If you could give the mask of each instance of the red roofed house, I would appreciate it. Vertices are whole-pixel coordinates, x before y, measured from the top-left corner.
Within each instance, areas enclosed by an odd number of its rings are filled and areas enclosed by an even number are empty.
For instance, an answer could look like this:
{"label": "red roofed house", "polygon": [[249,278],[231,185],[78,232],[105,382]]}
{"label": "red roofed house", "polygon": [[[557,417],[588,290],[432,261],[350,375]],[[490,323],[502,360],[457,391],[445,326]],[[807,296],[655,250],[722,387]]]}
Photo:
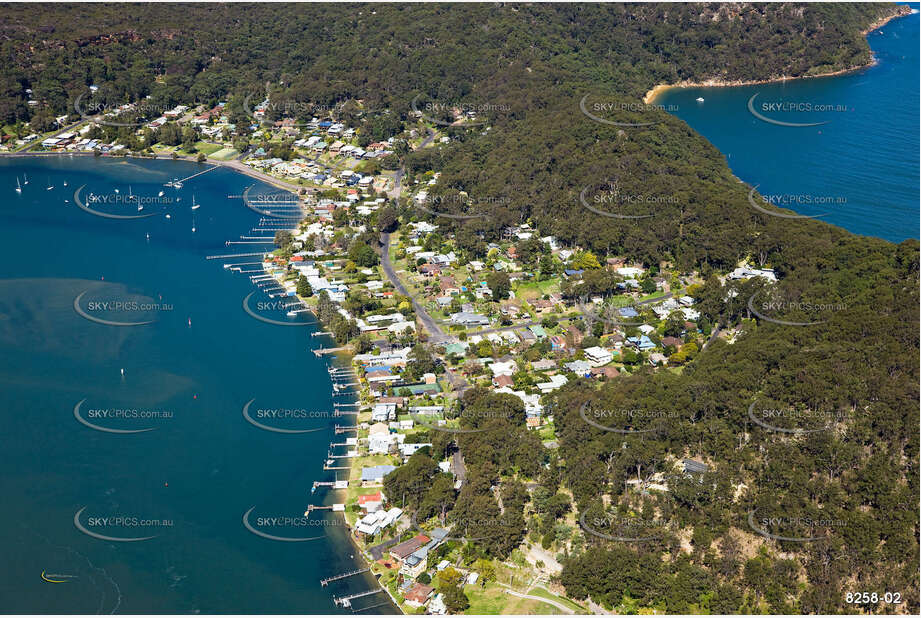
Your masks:
{"label": "red roofed house", "polygon": [[402,561],[418,549],[430,541],[429,537],[422,534],[420,534],[391,548],[390,553],[391,557],[395,560]]}
{"label": "red roofed house", "polygon": [[383,501],[383,496],[382,492],[378,491],[372,494],[362,495],[358,496],[358,503],[360,508],[370,513],[378,511],[382,507]]}
{"label": "red roofed house", "polygon": [[417,582],[404,596],[406,604],[415,607],[420,607],[426,603],[434,591],[434,588]]}

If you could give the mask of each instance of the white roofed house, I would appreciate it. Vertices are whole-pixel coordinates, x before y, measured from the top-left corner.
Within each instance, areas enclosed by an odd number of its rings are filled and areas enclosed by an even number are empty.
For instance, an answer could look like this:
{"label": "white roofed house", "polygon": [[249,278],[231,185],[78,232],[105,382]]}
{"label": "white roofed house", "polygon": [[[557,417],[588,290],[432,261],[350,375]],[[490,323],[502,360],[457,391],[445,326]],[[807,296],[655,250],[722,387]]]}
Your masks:
{"label": "white roofed house", "polygon": [[586,359],[590,362],[593,367],[601,367],[613,361],[613,354],[608,350],[599,346],[595,346],[584,349]]}
{"label": "white roofed house", "polygon": [[776,275],[773,269],[755,269],[744,266],[739,266],[726,277],[731,280],[738,280],[759,277],[766,279],[772,283],[777,281]]}
{"label": "white roofed house", "polygon": [[384,422],[396,416],[396,403],[377,403],[372,410],[372,414],[371,418],[373,422]]}
{"label": "white roofed house", "polygon": [[386,424],[379,422],[372,425],[369,431],[369,453],[374,454],[385,454],[389,452],[389,448],[393,441],[392,435],[389,430]]}
{"label": "white roofed house", "polygon": [[489,367],[490,372],[495,376],[506,375],[512,376],[517,370],[517,364],[512,360],[504,362],[497,361],[490,364]]}
{"label": "white roofed house", "polygon": [[567,383],[568,379],[562,374],[555,374],[549,378],[548,382],[538,383],[537,386],[542,393],[548,393],[559,388]]}

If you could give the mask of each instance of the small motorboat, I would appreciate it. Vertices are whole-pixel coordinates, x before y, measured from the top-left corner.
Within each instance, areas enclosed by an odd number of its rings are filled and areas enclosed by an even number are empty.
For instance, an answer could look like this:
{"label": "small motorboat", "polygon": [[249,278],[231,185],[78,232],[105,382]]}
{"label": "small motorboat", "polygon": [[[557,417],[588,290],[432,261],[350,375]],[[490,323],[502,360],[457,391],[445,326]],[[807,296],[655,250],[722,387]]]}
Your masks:
{"label": "small motorboat", "polygon": [[17,193],[21,193],[22,191],[22,189],[17,175],[17,186],[15,190]]}
{"label": "small motorboat", "polygon": [[705,101],[706,100],[702,97],[697,97],[696,100],[697,102],[701,103]]}

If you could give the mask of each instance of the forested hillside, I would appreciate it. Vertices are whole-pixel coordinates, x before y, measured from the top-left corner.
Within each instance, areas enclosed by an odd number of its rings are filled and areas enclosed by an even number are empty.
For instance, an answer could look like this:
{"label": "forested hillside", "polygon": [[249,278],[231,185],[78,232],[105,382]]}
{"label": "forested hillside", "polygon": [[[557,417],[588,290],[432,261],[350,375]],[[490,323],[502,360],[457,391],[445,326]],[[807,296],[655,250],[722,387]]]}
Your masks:
{"label": "forested hillside", "polygon": [[[509,224],[529,221],[568,244],[632,258],[651,266],[666,260],[707,280],[694,292],[704,318],[723,329],[740,329],[732,345],[717,338],[679,372],[650,372],[605,382],[600,390],[587,381],[568,384],[553,397],[560,450],[548,451],[523,425],[519,400],[472,390],[462,401],[462,427],[484,430],[457,435],[431,431],[434,455],[445,456],[455,443],[466,454],[468,482],[458,496],[424,450],[388,479],[388,495],[401,495],[421,519],[447,512],[473,542],[471,551],[505,559],[528,532],[551,540],[570,509],[601,534],[575,534],[559,580],[571,596],[607,606],[653,607],[670,612],[855,612],[847,592],[900,593],[902,605],[874,605],[876,611],[909,612],[918,610],[919,242],[893,243],[855,236],[825,223],[767,217],[749,206],[749,190],[732,175],[721,153],[676,117],[641,100],[655,84],[712,79],[751,80],[804,76],[865,65],[871,56],[862,31],[897,8],[882,4],[760,4],[494,5],[135,5],[4,5],[0,14],[0,120],[50,123],[94,83],[112,105],[150,96],[159,106],[225,100],[239,119],[250,96],[287,100],[327,106],[359,101],[368,121],[386,138],[389,126],[415,122],[413,100],[482,106],[483,126],[445,129],[458,140],[403,156],[408,177],[433,169],[443,172],[433,193],[476,195],[477,217],[438,222],[476,255]],[[765,291],[758,279],[721,286],[714,276],[746,258],[776,270],[776,295],[788,301],[834,305],[820,324],[792,326],[757,318],[746,301]],[[642,220],[597,216],[579,198],[603,191],[661,197],[630,212]],[[751,405],[797,412],[775,431],[752,421]],[[706,462],[707,472],[675,476],[673,463],[684,457]],[[668,494],[632,492],[629,482],[654,483],[661,476],[668,480]],[[611,111],[598,123],[579,105]],[[404,205],[403,219],[425,215]],[[650,413],[637,417],[616,414],[624,409]],[[484,515],[499,525],[477,528]],[[808,321],[794,309],[785,320]],[[612,519],[636,520],[630,525],[609,525]]]}

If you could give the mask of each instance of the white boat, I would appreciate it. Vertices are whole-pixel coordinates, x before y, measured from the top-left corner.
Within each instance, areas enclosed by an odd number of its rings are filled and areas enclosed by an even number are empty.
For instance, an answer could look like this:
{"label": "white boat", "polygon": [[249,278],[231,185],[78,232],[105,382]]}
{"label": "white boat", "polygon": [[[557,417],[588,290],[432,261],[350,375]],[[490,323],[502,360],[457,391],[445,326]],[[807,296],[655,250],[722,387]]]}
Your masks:
{"label": "white boat", "polygon": [[17,193],[21,193],[22,191],[22,189],[17,175],[17,186],[15,190]]}
{"label": "white boat", "polygon": [[114,192],[117,194],[121,192],[120,191],[117,187],[115,190],[114,188]]}
{"label": "white boat", "polygon": [[54,187],[51,183],[50,179],[49,177],[48,185],[46,188],[46,190],[50,190],[54,189]]}
{"label": "white boat", "polygon": [[23,184],[28,186],[29,182],[26,174],[24,174],[24,180]]}
{"label": "white boat", "polygon": [[697,97],[696,100],[698,102],[704,102],[705,99],[702,97]]}
{"label": "white boat", "polygon": [[162,197],[164,195],[164,191],[161,190],[160,192],[159,190],[158,197]]}
{"label": "white boat", "polygon": [[183,187],[183,183],[180,181],[175,181],[173,184],[174,188],[179,189],[180,189]]}
{"label": "white boat", "polygon": [[63,186],[66,186],[64,187],[68,186],[68,184],[66,180],[64,181],[63,182]]}
{"label": "white boat", "polygon": [[167,219],[171,219],[171,215],[170,214],[166,214],[165,217]]}
{"label": "white boat", "polygon": [[195,210],[199,208],[200,208],[200,204],[197,204],[195,198],[194,194],[193,194],[191,210]]}

